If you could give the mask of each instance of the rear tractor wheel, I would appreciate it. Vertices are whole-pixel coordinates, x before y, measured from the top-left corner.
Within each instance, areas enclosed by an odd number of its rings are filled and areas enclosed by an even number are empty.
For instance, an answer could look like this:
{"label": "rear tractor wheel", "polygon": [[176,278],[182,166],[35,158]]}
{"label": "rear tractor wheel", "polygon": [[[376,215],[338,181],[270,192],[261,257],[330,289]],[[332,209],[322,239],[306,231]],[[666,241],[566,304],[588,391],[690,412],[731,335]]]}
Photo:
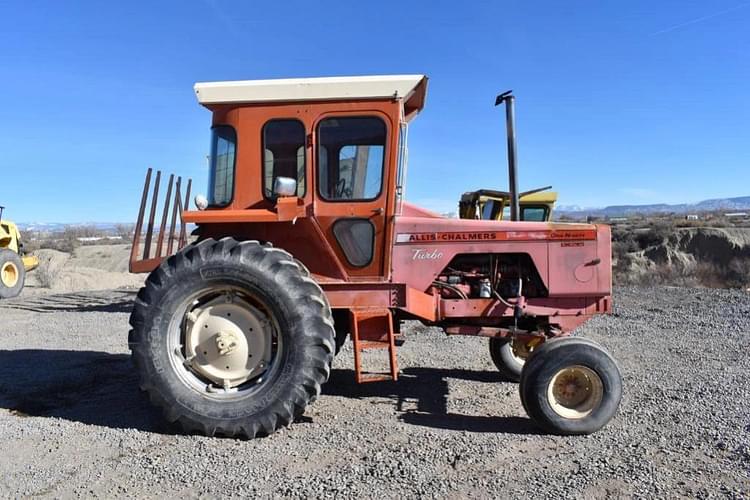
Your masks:
{"label": "rear tractor wheel", "polygon": [[8,249],[0,249],[0,298],[12,298],[18,296],[21,292],[23,288],[25,280],[25,269],[21,257],[16,253]]}
{"label": "rear tractor wheel", "polygon": [[586,339],[566,337],[547,341],[533,351],[523,369],[519,387],[521,399],[528,414],[539,426],[551,433],[567,435],[594,433],[608,423],[617,411],[622,396],[622,379],[618,366],[612,357],[596,343]]}
{"label": "rear tractor wheel", "polygon": [[229,237],[218,241],[209,239],[187,247],[165,261],[149,277],[138,295],[130,321],[133,328],[129,341],[141,386],[170,422],[178,422],[186,431],[252,438],[269,434],[293,421],[319,395],[322,385],[328,378],[333,355],[334,335],[330,309],[321,289],[287,252],[252,241],[239,242]]}

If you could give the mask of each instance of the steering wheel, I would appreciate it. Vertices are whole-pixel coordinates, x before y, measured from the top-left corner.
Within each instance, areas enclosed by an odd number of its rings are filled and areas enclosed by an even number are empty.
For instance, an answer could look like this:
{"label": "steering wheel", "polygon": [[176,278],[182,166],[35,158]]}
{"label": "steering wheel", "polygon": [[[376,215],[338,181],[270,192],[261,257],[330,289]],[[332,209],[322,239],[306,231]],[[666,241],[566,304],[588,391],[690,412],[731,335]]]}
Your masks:
{"label": "steering wheel", "polygon": [[336,199],[344,199],[351,198],[351,189],[346,187],[346,179],[341,178],[337,183],[335,190],[335,195]]}

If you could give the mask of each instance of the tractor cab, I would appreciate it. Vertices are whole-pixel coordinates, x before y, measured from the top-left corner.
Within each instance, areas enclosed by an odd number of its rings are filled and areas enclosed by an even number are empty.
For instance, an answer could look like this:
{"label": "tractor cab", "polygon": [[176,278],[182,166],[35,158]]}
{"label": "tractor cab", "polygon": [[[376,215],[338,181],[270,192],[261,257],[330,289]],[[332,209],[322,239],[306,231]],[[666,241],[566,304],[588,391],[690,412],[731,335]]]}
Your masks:
{"label": "tractor cab", "polygon": [[[312,255],[306,266],[323,280],[382,279],[390,272],[388,245],[393,237],[392,226],[387,223],[401,207],[406,166],[406,126],[424,106],[428,79],[423,75],[311,78],[198,83],[194,88],[199,103],[212,112],[211,139],[207,195],[196,197],[195,209],[189,210],[189,193],[178,187],[171,203],[173,181],[170,177],[158,241],[153,249],[154,219],[159,177],[155,183],[143,251],[140,258],[135,244],[131,256],[131,271],[148,272],[161,262],[163,241],[175,242],[178,249],[186,244],[184,224],[195,223],[199,238],[217,236],[229,230],[242,233],[244,238],[266,241],[281,241],[292,252]],[[151,178],[148,174],[137,225],[144,226],[144,214]],[[177,214],[182,227],[179,236],[175,232]]]}
{"label": "tractor cab", "polygon": [[[321,280],[386,279],[390,273],[390,244],[393,237],[393,225],[389,223],[401,208],[406,166],[406,146],[407,124],[423,108],[428,79],[422,75],[347,77],[202,83],[195,84],[195,92],[199,102],[212,112],[210,169],[206,196],[198,198],[195,210],[181,210],[182,222],[197,224],[200,238],[217,237],[229,230],[241,233],[243,238],[280,242],[292,253],[310,255],[305,263]],[[150,257],[135,263],[135,270],[146,270],[156,262]],[[180,208],[188,206],[187,196]]]}

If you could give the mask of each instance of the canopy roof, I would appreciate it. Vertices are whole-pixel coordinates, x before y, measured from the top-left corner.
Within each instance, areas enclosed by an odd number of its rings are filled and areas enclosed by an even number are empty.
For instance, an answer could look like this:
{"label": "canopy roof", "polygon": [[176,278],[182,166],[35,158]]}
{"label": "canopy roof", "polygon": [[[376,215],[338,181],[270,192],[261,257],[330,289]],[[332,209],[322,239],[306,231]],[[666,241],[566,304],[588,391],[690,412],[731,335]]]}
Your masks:
{"label": "canopy roof", "polygon": [[378,76],[333,77],[255,80],[196,83],[194,89],[199,102],[205,106],[230,103],[268,103],[318,101],[339,101],[394,99],[403,100],[405,115],[410,118],[423,108],[426,94],[427,79],[426,75],[384,75]]}

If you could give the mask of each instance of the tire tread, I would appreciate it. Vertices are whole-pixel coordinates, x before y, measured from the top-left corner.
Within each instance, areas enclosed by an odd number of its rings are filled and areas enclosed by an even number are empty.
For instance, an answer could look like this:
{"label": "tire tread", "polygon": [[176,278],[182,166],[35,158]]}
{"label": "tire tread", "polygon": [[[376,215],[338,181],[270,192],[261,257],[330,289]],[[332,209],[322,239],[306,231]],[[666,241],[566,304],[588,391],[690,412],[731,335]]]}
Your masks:
{"label": "tire tread", "polygon": [[[320,394],[322,386],[329,377],[334,348],[334,332],[330,307],[322,289],[288,252],[256,241],[237,241],[229,236],[218,240],[208,239],[189,245],[176,254],[164,260],[160,266],[149,275],[143,288],[138,292],[130,318],[129,344],[135,368],[139,375],[139,385],[148,395],[153,404],[161,408],[167,420],[179,424],[186,432],[252,438],[273,433],[281,427],[289,425],[303,413],[308,404]],[[227,261],[249,272],[262,273],[287,290],[294,303],[288,305],[302,323],[302,336],[294,341],[306,348],[305,366],[295,380],[301,387],[287,387],[282,393],[284,398],[269,405],[268,411],[261,411],[256,418],[234,419],[196,418],[197,414],[183,407],[162,391],[148,355],[148,347],[153,338],[147,326],[153,324],[159,300],[177,276],[185,272],[196,272],[208,262]]]}

